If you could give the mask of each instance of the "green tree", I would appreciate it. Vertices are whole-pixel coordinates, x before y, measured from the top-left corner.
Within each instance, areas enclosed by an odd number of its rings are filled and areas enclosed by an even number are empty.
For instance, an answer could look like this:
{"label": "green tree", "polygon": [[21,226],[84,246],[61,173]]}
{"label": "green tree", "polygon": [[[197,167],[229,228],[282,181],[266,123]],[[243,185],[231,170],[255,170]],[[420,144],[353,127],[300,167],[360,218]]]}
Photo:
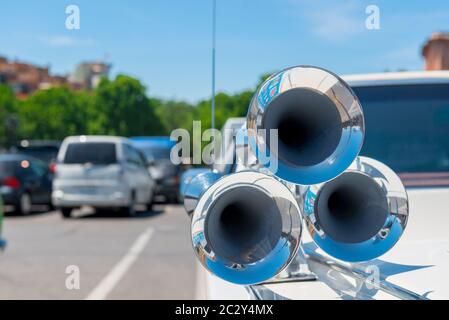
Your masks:
{"label": "green tree", "polygon": [[138,80],[128,76],[122,75],[118,75],[114,80],[102,79],[93,94],[93,103],[90,112],[89,132],[95,134],[117,135],[126,136],[151,135],[157,135],[163,133],[163,127],[162,123],[155,112],[155,107],[151,102],[146,95],[146,89]]}
{"label": "green tree", "polygon": [[[67,87],[60,87],[37,91],[26,99],[19,102],[15,97],[14,93],[8,86],[0,85],[0,142],[4,144],[11,144],[15,136],[14,124],[19,124],[18,133],[19,138],[40,139],[62,139],[68,135],[91,134],[97,134],[129,136],[170,134],[173,129],[184,128],[192,132],[192,126],[193,120],[201,120],[203,131],[211,127],[210,99],[201,101],[195,105],[181,101],[165,100],[150,98],[146,95],[146,89],[139,80],[123,75],[118,75],[114,80],[102,79],[99,85],[93,92],[75,91]],[[220,92],[216,96],[216,128],[220,129],[229,117],[245,117],[248,107],[255,90],[247,90],[232,95]],[[267,78],[269,74],[265,74],[259,79],[258,86]]]}
{"label": "green tree", "polygon": [[[260,76],[257,86],[254,90],[247,90],[231,95],[224,93],[218,93],[215,98],[216,107],[215,114],[216,129],[221,129],[228,118],[233,117],[245,117],[247,113],[250,102],[255,92],[270,75],[267,73]],[[204,130],[211,127],[211,101],[210,99],[201,101],[197,104],[196,112],[194,114],[194,120],[202,120],[202,129]]]}
{"label": "green tree", "polygon": [[9,86],[5,85],[0,85],[0,142],[2,146],[9,145],[14,142],[16,132],[15,128],[15,124],[18,124],[17,111],[17,101],[13,91]]}
{"label": "green tree", "polygon": [[19,110],[19,121],[20,125],[19,134],[22,138],[37,139],[62,139],[69,135],[73,135],[86,134],[88,124],[89,96],[86,92],[80,91],[73,91],[66,87],[57,87],[38,91],[20,103]]}
{"label": "green tree", "polygon": [[[253,95],[253,91],[244,91],[234,95],[229,95],[225,93],[218,93],[215,98],[215,121],[217,129],[221,129],[228,118],[233,117],[245,117],[248,109],[249,104]],[[195,120],[201,120],[203,130],[211,127],[211,100],[205,100],[198,103],[195,116]]]}
{"label": "green tree", "polygon": [[156,107],[156,114],[160,119],[164,128],[164,132],[167,136],[174,130],[179,128],[183,128],[191,131],[194,117],[195,110],[193,106],[185,102],[179,101],[175,101],[171,100],[165,101],[158,99],[151,99],[152,104]]}

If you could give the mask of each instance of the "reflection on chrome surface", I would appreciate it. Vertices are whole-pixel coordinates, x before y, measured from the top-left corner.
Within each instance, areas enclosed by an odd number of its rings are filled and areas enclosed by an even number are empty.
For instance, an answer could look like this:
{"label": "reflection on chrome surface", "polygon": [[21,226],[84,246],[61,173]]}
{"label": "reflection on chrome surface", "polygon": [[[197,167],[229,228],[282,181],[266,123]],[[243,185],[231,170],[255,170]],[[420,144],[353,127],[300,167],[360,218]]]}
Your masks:
{"label": "reflection on chrome surface", "polygon": [[406,226],[408,217],[408,199],[405,189],[397,175],[385,165],[375,160],[360,156],[342,175],[328,182],[309,186],[301,196],[302,209],[307,228],[316,244],[333,257],[349,262],[370,260],[382,255],[395,245],[401,236]]}
{"label": "reflection on chrome surface", "polygon": [[[405,288],[396,285],[384,279],[378,282],[372,280],[372,275],[366,272],[366,268],[359,264],[348,264],[337,261],[319,254],[314,250],[310,250],[311,246],[307,246],[306,252],[308,259],[310,269],[317,275],[318,279],[327,285],[344,299],[363,299],[365,300],[374,299],[379,292],[392,296],[389,298],[395,298],[407,300],[428,300],[425,296],[417,294]],[[349,279],[355,280],[350,281]]]}
{"label": "reflection on chrome surface", "polygon": [[[360,151],[364,137],[364,122],[362,109],[359,101],[349,86],[335,74],[320,68],[309,66],[299,66],[286,69],[274,75],[267,80],[256,93],[250,105],[247,118],[247,126],[249,138],[249,143],[258,158],[263,156],[269,158],[274,157],[278,159],[277,171],[273,173],[284,180],[303,185],[314,184],[326,181],[339,175],[351,164]],[[266,131],[272,129],[278,130],[277,154],[270,154],[270,136]]]}
{"label": "reflection on chrome surface", "polygon": [[[301,230],[303,221],[317,246],[334,258],[349,262],[367,261],[382,255],[395,245],[406,227],[408,216],[408,198],[400,179],[391,169],[376,160],[358,156],[364,137],[364,120],[361,105],[349,86],[337,76],[323,69],[300,65],[275,74],[262,85],[253,98],[249,108],[246,126],[237,132],[231,145],[234,149],[226,151],[235,156],[232,173],[214,171],[201,174],[191,180],[184,197],[187,213],[192,214],[191,237],[194,249],[203,266],[218,277],[233,283],[245,285],[294,281],[312,281],[320,277],[310,266],[312,254],[306,254],[301,243]],[[278,143],[265,131],[273,129],[278,132]],[[265,159],[276,158],[276,171]],[[328,267],[338,262],[326,256]],[[358,278],[362,274],[354,271]]]}
{"label": "reflection on chrome surface", "polygon": [[186,188],[183,195],[184,201],[184,206],[186,211],[188,215],[191,215],[196,207],[200,197],[203,193],[219,179],[223,175],[217,172],[212,171],[210,172],[206,172],[199,174],[191,179]]}
{"label": "reflection on chrome surface", "polygon": [[[336,296],[342,299],[347,300],[359,299],[370,300],[381,297],[385,299],[422,300],[429,300],[425,295],[418,294],[400,286],[394,284],[383,278],[378,282],[372,280],[372,274],[368,272],[366,266],[359,264],[351,264],[338,261],[320,254],[316,252],[316,247],[312,242],[304,244],[305,253],[310,270],[316,275],[317,280],[321,282],[335,292]],[[276,285],[254,285],[246,288],[252,300],[261,300],[265,299],[274,300],[284,300],[294,298],[297,296],[286,296],[277,290]],[[424,268],[427,266],[401,266],[403,270],[411,268]],[[297,292],[299,297],[303,297],[302,293]]]}
{"label": "reflection on chrome surface", "polygon": [[270,279],[282,271],[295,256],[298,248],[301,232],[300,212],[295,198],[285,185],[268,175],[254,171],[244,171],[227,176],[219,180],[202,195],[195,209],[192,217],[191,234],[194,249],[203,266],[221,278],[237,284],[254,284]]}

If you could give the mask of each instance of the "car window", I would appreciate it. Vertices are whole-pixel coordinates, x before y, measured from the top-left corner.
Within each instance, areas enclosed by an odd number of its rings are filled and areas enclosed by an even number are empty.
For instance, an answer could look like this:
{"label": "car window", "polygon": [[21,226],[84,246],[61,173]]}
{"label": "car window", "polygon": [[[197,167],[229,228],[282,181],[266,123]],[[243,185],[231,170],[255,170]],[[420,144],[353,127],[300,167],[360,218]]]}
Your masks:
{"label": "car window", "polygon": [[147,160],[145,156],[141,151],[136,149],[136,150],[138,153],[140,160],[141,164],[145,167],[147,166]]}
{"label": "car window", "polygon": [[402,173],[437,172],[449,172],[449,85],[445,84],[431,85],[410,85],[392,86],[358,87],[353,88],[360,100],[364,110],[366,131],[365,141],[361,154],[377,159],[385,163],[397,172]]}
{"label": "car window", "polygon": [[140,155],[138,151],[133,147],[131,145],[125,144],[124,146],[125,154],[125,158],[128,163],[139,166],[144,166],[143,160]]}
{"label": "car window", "polygon": [[34,173],[39,177],[41,177],[45,175],[47,171],[46,167],[37,162],[31,161],[30,163],[30,167],[33,172]]}
{"label": "car window", "polygon": [[166,160],[170,159],[170,153],[171,149],[169,148],[155,147],[146,147],[141,149],[147,159],[152,160]]}
{"label": "car window", "polygon": [[105,165],[117,163],[116,151],[116,147],[115,143],[109,142],[83,142],[78,143],[70,143],[67,148],[65,156],[63,162],[67,164],[83,164],[88,163]]}
{"label": "car window", "polygon": [[48,162],[56,158],[59,149],[57,147],[45,146],[33,146],[27,147],[17,146],[17,151],[21,154],[36,158],[43,161]]}

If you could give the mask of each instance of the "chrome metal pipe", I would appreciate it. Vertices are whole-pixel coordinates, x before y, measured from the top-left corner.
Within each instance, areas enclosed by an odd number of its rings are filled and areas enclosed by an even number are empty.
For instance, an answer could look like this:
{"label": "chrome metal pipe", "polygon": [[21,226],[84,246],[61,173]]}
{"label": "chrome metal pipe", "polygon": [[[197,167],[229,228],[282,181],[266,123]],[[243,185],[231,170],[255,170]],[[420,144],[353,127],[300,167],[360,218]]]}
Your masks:
{"label": "chrome metal pipe", "polygon": [[[350,262],[371,260],[383,254],[393,247],[402,235],[406,226],[409,212],[407,194],[398,176],[389,168],[376,160],[358,156],[362,146],[365,132],[363,113],[359,100],[349,86],[335,74],[320,68],[308,66],[299,66],[286,69],[272,76],[264,82],[253,98],[248,111],[246,126],[239,130],[234,141],[225,154],[235,162],[232,166],[234,173],[227,175],[213,171],[201,174],[192,179],[184,195],[186,211],[191,215],[191,238],[195,253],[204,267],[217,276],[232,283],[248,285],[272,281],[286,281],[282,274],[292,275],[301,274],[295,279],[314,279],[313,274],[296,271],[294,261],[300,245],[302,219],[314,242],[328,254],[338,259]],[[274,158],[277,166],[271,165]],[[278,134],[273,136],[270,131]]]}
{"label": "chrome metal pipe", "polygon": [[207,189],[215,183],[218,179],[222,177],[222,174],[214,171],[209,171],[211,172],[206,172],[199,174],[191,179],[183,195],[184,201],[184,207],[186,211],[189,216],[192,214],[196,207],[200,198]]}
{"label": "chrome metal pipe", "polygon": [[364,157],[358,157],[348,169],[338,177],[328,182],[309,186],[302,195],[300,199],[302,209],[307,227],[315,243],[331,256],[342,260],[351,262],[371,260],[383,254],[393,247],[403,233],[406,226],[409,212],[407,193],[399,178],[390,168],[378,161]]}
{"label": "chrome metal pipe", "polygon": [[[314,184],[330,180],[343,172],[353,161],[360,151],[364,136],[364,122],[362,109],[359,101],[349,86],[338,76],[326,70],[310,66],[297,66],[282,71],[271,76],[260,88],[256,93],[250,105],[247,117],[247,126],[250,145],[258,158],[265,157],[276,157],[279,163],[274,174],[282,179],[293,183],[305,185]],[[274,141],[268,130],[277,130],[277,136]],[[261,162],[268,167],[266,163]]]}
{"label": "chrome metal pipe", "polygon": [[203,193],[197,203],[192,216],[191,233],[192,241],[195,252],[202,265],[217,276],[232,283],[249,285],[262,282],[272,278],[285,269],[295,256],[299,245],[301,233],[301,222],[299,209],[295,197],[285,185],[273,177],[266,174],[254,171],[241,171],[224,177],[218,180]]}

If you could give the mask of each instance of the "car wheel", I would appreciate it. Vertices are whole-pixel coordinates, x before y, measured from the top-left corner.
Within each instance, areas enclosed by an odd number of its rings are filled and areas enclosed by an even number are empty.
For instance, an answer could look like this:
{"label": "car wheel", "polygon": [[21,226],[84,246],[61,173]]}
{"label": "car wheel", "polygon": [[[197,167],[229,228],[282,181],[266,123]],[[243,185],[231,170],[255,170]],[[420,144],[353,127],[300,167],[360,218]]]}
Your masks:
{"label": "car wheel", "polygon": [[177,195],[174,195],[173,200],[173,204],[177,204],[181,203],[180,195],[179,194],[175,194]]}
{"label": "car wheel", "polygon": [[171,204],[178,204],[179,202],[179,197],[176,193],[175,195],[171,195],[168,197],[168,201],[167,202]]}
{"label": "car wheel", "polygon": [[25,192],[21,194],[19,201],[16,207],[16,212],[23,215],[28,215],[32,212],[31,211],[32,202],[30,194],[27,192]]}
{"label": "car wheel", "polygon": [[71,217],[72,209],[73,208],[63,207],[65,208],[61,208],[60,210],[63,217],[64,218],[69,218]]}
{"label": "car wheel", "polygon": [[129,205],[123,209],[125,215],[131,217],[132,217],[136,216],[135,203],[135,195],[136,194],[132,193]]}
{"label": "car wheel", "polygon": [[147,212],[151,212],[153,208],[154,198],[154,192],[152,192],[149,202],[146,205],[146,210]]}

